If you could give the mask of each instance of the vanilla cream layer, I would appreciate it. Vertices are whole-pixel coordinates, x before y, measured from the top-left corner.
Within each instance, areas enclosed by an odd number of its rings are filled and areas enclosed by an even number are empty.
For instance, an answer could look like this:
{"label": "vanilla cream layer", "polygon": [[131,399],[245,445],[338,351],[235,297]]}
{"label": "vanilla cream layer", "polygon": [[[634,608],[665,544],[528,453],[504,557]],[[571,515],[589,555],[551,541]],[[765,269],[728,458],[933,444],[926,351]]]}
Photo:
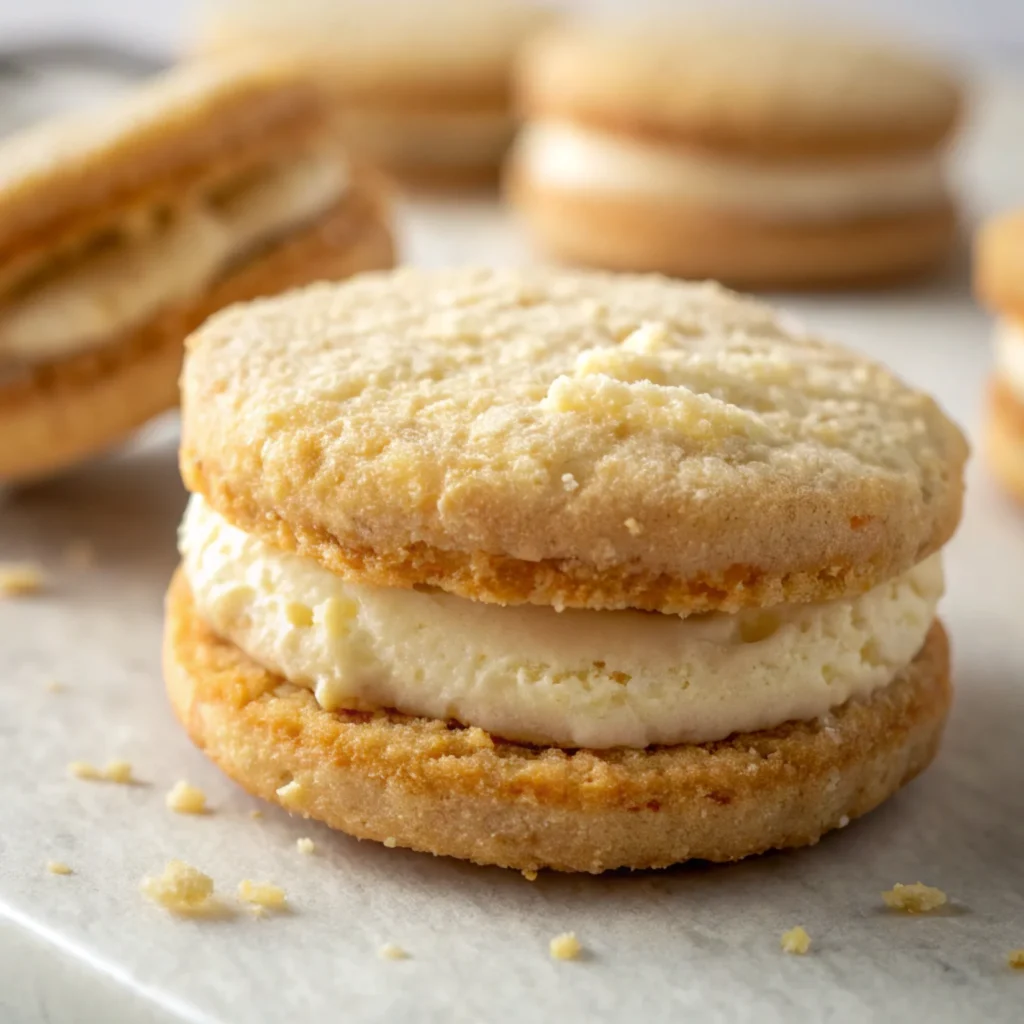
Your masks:
{"label": "vanilla cream layer", "polygon": [[1024,328],[1013,320],[1001,318],[996,321],[993,338],[997,374],[1018,400],[1024,403]]}
{"label": "vanilla cream layer", "polygon": [[52,277],[11,301],[0,303],[0,359],[31,363],[68,356],[108,341],[168,307],[194,298],[203,293],[227,268],[253,250],[329,209],[345,191],[348,173],[337,150],[327,149],[303,155],[243,181],[233,192],[194,197],[162,218],[155,209],[116,226],[122,234],[114,241],[82,255]]}
{"label": "vanilla cream layer", "polygon": [[352,150],[381,165],[396,167],[408,166],[445,168],[497,164],[512,141],[516,124],[510,114],[500,111],[443,112],[349,107],[339,117],[341,129]]}
{"label": "vanilla cream layer", "polygon": [[944,586],[940,559],[933,556],[905,575],[852,600],[687,618],[632,611],[555,610],[536,606],[501,607],[444,594],[361,585],[342,580],[313,561],[276,550],[228,524],[199,497],[193,498],[179,534],[184,570],[202,620],[260,664],[295,684],[312,689],[325,709],[381,707],[478,726],[506,738],[549,745],[609,748],[712,741],[736,732],[769,728],[791,719],[811,719],[889,682],[922,648]]}
{"label": "vanilla cream layer", "polygon": [[538,121],[524,128],[517,143],[517,161],[532,182],[545,186],[610,194],[622,194],[732,210],[768,217],[804,218],[812,220],[904,212],[927,207],[942,200],[946,192],[940,155],[930,154],[829,164],[775,163],[745,161],[610,135],[564,122]]}

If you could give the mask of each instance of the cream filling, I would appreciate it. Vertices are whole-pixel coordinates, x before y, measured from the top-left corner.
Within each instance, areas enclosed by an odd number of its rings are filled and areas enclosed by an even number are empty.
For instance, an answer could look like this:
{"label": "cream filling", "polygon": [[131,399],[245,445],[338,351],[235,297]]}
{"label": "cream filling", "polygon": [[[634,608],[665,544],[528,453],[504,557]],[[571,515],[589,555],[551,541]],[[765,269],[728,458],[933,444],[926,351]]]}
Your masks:
{"label": "cream filling", "polygon": [[755,163],[623,138],[561,122],[540,120],[524,128],[516,145],[518,162],[532,181],[544,186],[611,194],[624,194],[726,209],[770,217],[794,217],[812,220],[909,211],[940,202],[946,193],[941,157],[937,153],[839,164]]}
{"label": "cream filling", "polygon": [[509,114],[501,111],[445,112],[410,111],[351,106],[346,108],[338,117],[344,137],[352,150],[386,166],[419,166],[443,168],[497,164],[510,144],[515,133],[515,122]]}
{"label": "cream filling", "polygon": [[21,296],[0,305],[0,360],[33,363],[64,357],[100,345],[158,313],[162,309],[200,296],[235,260],[325,211],[339,199],[347,186],[347,172],[342,158],[335,149],[322,149],[277,166],[240,185],[236,192],[218,201],[214,195],[199,196],[161,220],[157,212],[117,226],[123,233],[114,241],[86,254]]}
{"label": "cream filling", "polygon": [[996,369],[997,374],[1019,401],[1024,403],[1024,328],[1014,321],[1007,318],[1001,318],[996,321],[993,337]]}
{"label": "cream filling", "polygon": [[390,707],[406,713],[473,724],[505,738],[550,745],[608,748],[712,741],[736,732],[770,728],[790,719],[815,719],[854,696],[864,696],[891,681],[922,648],[944,586],[940,559],[935,555],[902,576],[852,600],[686,618],[633,611],[556,610],[533,606],[500,607],[445,594],[361,585],[342,580],[313,561],[276,550],[228,524],[199,497],[193,498],[179,534],[184,568],[201,619],[257,662],[294,684],[312,689],[324,709]]}

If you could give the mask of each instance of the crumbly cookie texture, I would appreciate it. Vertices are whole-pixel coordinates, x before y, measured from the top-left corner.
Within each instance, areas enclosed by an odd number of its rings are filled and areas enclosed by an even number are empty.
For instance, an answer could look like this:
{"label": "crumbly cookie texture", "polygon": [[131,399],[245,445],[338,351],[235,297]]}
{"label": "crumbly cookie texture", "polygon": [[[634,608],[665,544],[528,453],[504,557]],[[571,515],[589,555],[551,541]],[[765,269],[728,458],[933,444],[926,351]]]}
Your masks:
{"label": "crumbly cookie texture", "polygon": [[46,868],[49,873],[57,875],[71,875],[74,871],[67,863],[55,860],[51,860],[47,862]]}
{"label": "crumbly cookie texture", "polygon": [[185,780],[179,780],[166,795],[165,800],[166,806],[171,810],[177,813],[188,814],[203,814],[207,812],[206,796],[203,790],[190,784]]}
{"label": "crumbly cookie texture", "polygon": [[278,910],[286,909],[287,904],[287,898],[284,888],[268,882],[254,882],[250,880],[243,880],[238,887],[238,896],[241,901],[267,909]]}
{"label": "crumbly cookie texture", "polygon": [[142,893],[154,902],[173,913],[188,914],[203,913],[211,907],[214,890],[213,880],[201,871],[180,860],[171,860],[161,875],[144,878],[140,886]]}
{"label": "crumbly cookie texture", "polygon": [[432,585],[479,600],[687,612],[834,597],[862,590],[917,563],[948,540],[960,516],[965,440],[928,396],[913,390],[876,364],[802,334],[770,307],[714,286],[640,277],[547,271],[407,271],[362,276],[341,286],[321,286],[224,312],[191,336],[184,377],[183,473],[187,484],[232,523],[284,549],[298,550],[343,575],[389,586]]}
{"label": "crumbly cookie texture", "polygon": [[400,960],[407,959],[411,956],[403,947],[393,943],[389,942],[380,946],[378,950],[378,958],[388,960]]}
{"label": "crumbly cookie texture", "polygon": [[803,955],[809,951],[811,944],[810,936],[802,926],[797,926],[782,933],[780,943],[783,951],[790,954]]}
{"label": "crumbly cookie texture", "polygon": [[801,158],[916,151],[939,144],[958,123],[963,91],[953,75],[940,65],[908,53],[851,37],[732,24],[696,23],[689,19],[684,30],[669,22],[627,30],[594,24],[557,27],[528,46],[520,61],[519,104],[531,115],[559,116],[717,151]]}
{"label": "crumbly cookie texture", "polygon": [[168,595],[164,664],[171,705],[196,744],[231,777],[256,796],[284,803],[288,776],[300,780],[301,812],[341,830],[380,842],[390,837],[403,847],[530,871],[544,867],[594,873],[621,867],[662,867],[691,858],[729,861],[772,848],[813,844],[843,817],[856,818],[874,808],[927,765],[937,749],[950,700],[947,642],[938,624],[913,664],[867,701],[851,701],[823,720],[788,723],[774,730],[736,735],[716,743],[639,750],[565,751],[504,742],[479,729],[387,712],[323,711],[310,691],[287,684],[214,635],[196,616],[187,587],[179,574]]}
{"label": "crumbly cookie texture", "polygon": [[896,883],[892,889],[882,893],[883,900],[889,908],[911,914],[928,913],[947,904],[947,895],[939,889],[918,882],[908,884]]}
{"label": "crumbly cookie texture", "polygon": [[567,932],[551,938],[549,945],[549,950],[552,958],[558,960],[573,960],[578,959],[582,951],[582,945],[574,932]]}
{"label": "crumbly cookie texture", "polygon": [[313,840],[307,837],[302,837],[296,840],[297,851],[305,855],[312,855],[315,851],[316,848]]}

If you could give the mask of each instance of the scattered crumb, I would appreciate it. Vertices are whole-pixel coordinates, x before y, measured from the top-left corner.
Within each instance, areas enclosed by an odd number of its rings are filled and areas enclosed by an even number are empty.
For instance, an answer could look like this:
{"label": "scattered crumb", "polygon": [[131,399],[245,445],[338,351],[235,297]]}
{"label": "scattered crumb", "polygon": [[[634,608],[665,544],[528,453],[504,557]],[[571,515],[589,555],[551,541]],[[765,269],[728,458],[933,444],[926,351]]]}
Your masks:
{"label": "scattered crumb", "polygon": [[142,893],[154,902],[171,912],[182,914],[199,913],[210,908],[214,889],[213,879],[197,869],[179,860],[171,860],[161,876],[144,878],[140,886]]}
{"label": "scattered crumb", "polygon": [[538,871],[531,869],[524,869],[521,873],[526,880],[531,882],[535,881],[538,877]]}
{"label": "scattered crumb", "polygon": [[132,773],[132,766],[128,761],[122,760],[110,760],[103,771],[102,776],[103,780],[121,784],[130,784],[134,781]]}
{"label": "scattered crumb", "polygon": [[46,690],[51,693],[60,693],[65,691],[66,687],[60,682],[52,679],[47,681],[45,685]]}
{"label": "scattered crumb", "polygon": [[64,862],[53,860],[47,862],[46,868],[49,873],[57,875],[69,875],[73,873],[72,868]]}
{"label": "scattered crumb", "polygon": [[390,836],[383,839],[383,844],[385,847],[393,849],[397,846],[397,842],[396,837]]}
{"label": "scattered crumb", "polygon": [[947,895],[939,889],[918,882],[910,884],[896,883],[892,889],[882,893],[882,898],[888,907],[910,914],[926,913],[936,909],[947,903]]}
{"label": "scattered crumb", "polygon": [[43,572],[37,565],[29,563],[21,564],[0,564],[0,598],[21,596],[35,594],[44,589],[45,579]]}
{"label": "scattered crumb", "polygon": [[628,532],[635,537],[643,533],[643,527],[635,518],[631,517],[625,520],[624,524]]}
{"label": "scattered crumb", "polygon": [[842,829],[848,826],[850,822],[850,816],[844,815],[839,818],[838,824],[838,828]]}
{"label": "scattered crumb", "polygon": [[567,472],[562,475],[561,480],[563,487],[566,491],[571,493],[578,489],[579,483],[572,473]]}
{"label": "scattered crumb", "polygon": [[296,841],[297,850],[301,853],[307,855],[313,854],[315,850],[315,844],[313,840],[303,836]]}
{"label": "scattered crumb", "polygon": [[1019,948],[1011,951],[1008,956],[1008,963],[1010,967],[1016,970],[1024,970],[1024,948]]}
{"label": "scattered crumb", "polygon": [[574,932],[567,932],[554,937],[550,940],[549,949],[551,957],[558,960],[574,960],[578,958],[582,950],[582,946]]}
{"label": "scattered crumb", "polygon": [[378,957],[382,959],[391,960],[399,960],[408,959],[410,955],[405,949],[393,943],[386,943],[378,948]]}
{"label": "scattered crumb", "polygon": [[283,805],[287,808],[294,808],[298,807],[301,800],[304,795],[304,791],[301,783],[296,780],[292,781],[277,789],[276,793]]}
{"label": "scattered crumb", "polygon": [[255,820],[262,819],[264,815],[262,810],[258,809],[250,810],[250,817]]}
{"label": "scattered crumb", "polygon": [[782,933],[781,938],[781,947],[787,954],[803,955],[807,953],[811,944],[810,936],[802,926],[797,926]]}
{"label": "scattered crumb", "polygon": [[254,904],[262,908],[278,910],[285,909],[287,905],[287,898],[284,889],[268,882],[254,882],[250,880],[243,880],[238,887],[238,898],[244,902]]}
{"label": "scattered crumb", "polygon": [[190,784],[185,780],[179,780],[166,795],[165,801],[167,808],[175,812],[185,814],[203,814],[207,813],[206,798],[204,791]]}
{"label": "scattered crumb", "polygon": [[70,775],[76,778],[84,780],[100,780],[104,777],[102,772],[96,767],[89,762],[81,761],[73,761],[68,764],[67,769]]}
{"label": "scattered crumb", "polygon": [[72,569],[81,570],[92,568],[96,561],[96,554],[94,546],[90,541],[83,539],[77,539],[68,544],[65,550],[64,559],[67,566]]}

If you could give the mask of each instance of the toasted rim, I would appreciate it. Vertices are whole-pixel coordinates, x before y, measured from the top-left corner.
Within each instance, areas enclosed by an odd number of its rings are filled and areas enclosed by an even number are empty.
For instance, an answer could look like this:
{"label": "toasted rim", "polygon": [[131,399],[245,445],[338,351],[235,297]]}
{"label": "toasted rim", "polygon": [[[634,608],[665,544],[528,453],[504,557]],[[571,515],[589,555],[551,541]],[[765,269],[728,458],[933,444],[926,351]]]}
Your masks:
{"label": "toasted rim", "polygon": [[691,279],[711,278],[742,288],[797,288],[802,290],[857,288],[900,282],[933,272],[948,259],[957,237],[957,212],[951,199],[908,213],[835,220],[766,219],[711,208],[553,188],[532,182],[524,169],[512,168],[506,179],[506,190],[542,246],[557,258],[571,264],[625,271],[654,271]]}
{"label": "toasted rim", "polygon": [[985,223],[976,235],[974,258],[974,286],[979,299],[994,310],[1024,318],[1024,209],[999,216]]}
{"label": "toasted rim", "polygon": [[122,338],[63,360],[41,365],[15,381],[0,386],[0,482],[20,482],[51,473],[105,449],[157,414],[176,405],[184,338],[207,317],[224,306],[323,279],[341,279],[363,270],[387,268],[393,264],[393,244],[381,198],[372,186],[354,185],[328,213],[237,267],[197,301],[169,308]]}
{"label": "toasted rim", "polygon": [[[821,721],[788,723],[774,730],[738,735],[717,743],[637,750],[567,751],[508,743],[477,728],[405,716],[394,712],[326,712],[309,691],[291,685],[257,665],[233,645],[215,636],[197,617],[189,588],[179,571],[168,593],[164,656],[166,681],[173,708],[194,742],[233,779],[254,794],[353,835],[437,854],[514,868],[597,872],[622,867],[662,867],[689,859],[729,861],[774,848],[813,844],[826,832],[874,808],[922,770],[936,753],[951,698],[947,639],[937,622],[913,665],[867,701],[851,701]],[[291,781],[299,784],[283,797],[277,791]]]}
{"label": "toasted rim", "polygon": [[985,435],[985,451],[992,470],[1011,495],[1020,502],[1024,502],[1024,406],[1005,383],[995,376],[990,383],[989,409]]}

